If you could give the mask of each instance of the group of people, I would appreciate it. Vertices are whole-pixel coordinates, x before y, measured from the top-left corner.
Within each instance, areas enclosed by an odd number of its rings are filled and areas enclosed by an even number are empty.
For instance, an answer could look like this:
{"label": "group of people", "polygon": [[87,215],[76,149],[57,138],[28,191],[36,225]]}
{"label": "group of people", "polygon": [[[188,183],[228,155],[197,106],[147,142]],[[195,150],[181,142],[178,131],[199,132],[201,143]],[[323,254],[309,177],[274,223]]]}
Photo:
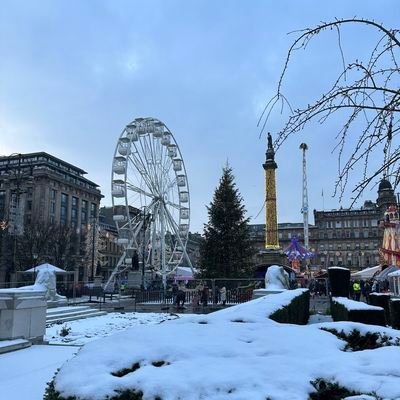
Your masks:
{"label": "group of people", "polygon": [[325,279],[313,279],[309,281],[308,286],[310,293],[313,298],[316,296],[327,296],[328,292],[327,283]]}
{"label": "group of people", "polygon": [[[193,291],[192,294],[192,305],[194,309],[200,306],[207,307],[210,301],[216,304],[220,304],[225,305],[227,300],[227,291],[225,285],[221,289],[217,286],[215,286],[214,290],[210,290],[210,289],[206,283],[198,285]],[[174,305],[178,308],[183,308],[186,300],[186,289],[183,285],[179,285],[175,282],[172,286],[172,293],[173,301]]]}
{"label": "group of people", "polygon": [[381,292],[385,292],[389,290],[389,282],[386,280],[380,281],[371,279],[366,281],[360,280],[350,281],[349,293],[351,298],[357,301],[360,301],[362,295],[367,303],[369,303],[369,296],[372,291],[377,293]]}

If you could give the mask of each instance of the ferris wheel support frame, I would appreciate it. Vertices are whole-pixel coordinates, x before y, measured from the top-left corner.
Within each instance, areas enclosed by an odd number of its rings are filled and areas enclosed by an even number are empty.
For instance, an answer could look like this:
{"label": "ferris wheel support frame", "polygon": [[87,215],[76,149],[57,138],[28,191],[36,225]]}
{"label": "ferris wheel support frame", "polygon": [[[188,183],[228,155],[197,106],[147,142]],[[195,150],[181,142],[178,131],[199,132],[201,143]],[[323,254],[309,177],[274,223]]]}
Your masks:
{"label": "ferris wheel support frame", "polygon": [[[161,272],[165,288],[167,276],[174,272],[185,257],[193,273],[193,267],[186,250],[186,245],[189,239],[190,207],[189,186],[184,161],[178,145],[172,133],[164,123],[154,118],[137,118],[125,127],[120,136],[114,153],[112,173],[111,175],[113,207],[121,207],[117,215],[122,218],[115,219],[118,231],[121,236],[124,249],[116,267],[105,285],[109,286],[115,277],[128,269],[132,251],[143,246],[143,269],[145,261],[145,246],[148,246],[147,265],[158,266],[156,273]],[[137,207],[132,201],[132,193],[136,193],[137,201],[144,204],[144,213],[148,210],[154,219],[148,235],[144,231],[142,241],[138,236],[146,223],[145,217],[139,214],[132,216],[130,206]],[[168,251],[168,262],[166,258]]]}

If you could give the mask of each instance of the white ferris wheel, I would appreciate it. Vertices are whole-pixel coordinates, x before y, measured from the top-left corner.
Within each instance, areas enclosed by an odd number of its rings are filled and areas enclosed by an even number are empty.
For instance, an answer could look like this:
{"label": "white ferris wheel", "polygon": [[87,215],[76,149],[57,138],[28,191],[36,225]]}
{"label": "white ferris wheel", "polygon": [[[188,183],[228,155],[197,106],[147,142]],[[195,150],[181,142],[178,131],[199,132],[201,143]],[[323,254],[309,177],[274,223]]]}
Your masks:
{"label": "white ferris wheel", "polygon": [[124,128],[118,140],[114,154],[112,166],[112,188],[113,219],[116,224],[118,232],[117,243],[123,247],[123,253],[106,285],[113,281],[118,274],[132,267],[132,258],[140,259],[141,272],[153,271],[161,275],[165,287],[167,275],[172,273],[184,260],[192,268],[186,249],[189,234],[190,212],[190,203],[189,188],[185,166],[179,147],[172,133],[160,120],[153,118],[137,118]]}

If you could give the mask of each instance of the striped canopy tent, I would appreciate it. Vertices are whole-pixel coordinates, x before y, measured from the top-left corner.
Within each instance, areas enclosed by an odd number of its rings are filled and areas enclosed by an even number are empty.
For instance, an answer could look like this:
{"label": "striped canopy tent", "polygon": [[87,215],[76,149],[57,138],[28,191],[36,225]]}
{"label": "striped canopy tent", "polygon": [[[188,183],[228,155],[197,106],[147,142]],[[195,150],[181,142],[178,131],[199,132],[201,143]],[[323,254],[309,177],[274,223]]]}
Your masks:
{"label": "striped canopy tent", "polygon": [[299,241],[296,237],[295,237],[291,239],[291,242],[287,249],[284,251],[292,265],[292,268],[298,272],[300,271],[300,264],[301,260],[308,259],[314,257],[314,253],[311,252],[301,245]]}

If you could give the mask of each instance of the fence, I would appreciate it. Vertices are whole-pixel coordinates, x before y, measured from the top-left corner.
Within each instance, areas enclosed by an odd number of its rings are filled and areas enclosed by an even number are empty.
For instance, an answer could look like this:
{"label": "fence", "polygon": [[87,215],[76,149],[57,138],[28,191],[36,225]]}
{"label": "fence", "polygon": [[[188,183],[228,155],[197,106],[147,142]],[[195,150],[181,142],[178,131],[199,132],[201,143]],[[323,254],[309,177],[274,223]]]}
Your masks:
{"label": "fence", "polygon": [[[146,303],[163,303],[170,304],[174,303],[174,294],[173,289],[175,285],[184,292],[185,302],[193,304],[196,302],[195,296],[201,297],[204,287],[208,287],[207,294],[207,303],[212,304],[222,304],[220,288],[226,287],[226,304],[238,304],[251,300],[253,291],[255,289],[263,286],[264,279],[210,279],[178,281],[171,280],[167,282],[167,287],[165,291],[160,280],[148,281],[146,283],[147,289],[141,289],[130,287],[122,280],[117,284],[115,284],[112,293],[104,291],[103,286],[81,281],[73,282],[70,277],[62,276],[57,276],[56,289],[57,293],[64,296],[73,302],[88,301],[87,297],[96,301],[105,301],[113,295],[123,296],[124,298],[134,297],[137,304]],[[25,279],[19,281],[13,282],[12,286],[17,288],[23,286],[34,285],[33,279]],[[0,283],[0,288],[10,287],[10,284]]]}

